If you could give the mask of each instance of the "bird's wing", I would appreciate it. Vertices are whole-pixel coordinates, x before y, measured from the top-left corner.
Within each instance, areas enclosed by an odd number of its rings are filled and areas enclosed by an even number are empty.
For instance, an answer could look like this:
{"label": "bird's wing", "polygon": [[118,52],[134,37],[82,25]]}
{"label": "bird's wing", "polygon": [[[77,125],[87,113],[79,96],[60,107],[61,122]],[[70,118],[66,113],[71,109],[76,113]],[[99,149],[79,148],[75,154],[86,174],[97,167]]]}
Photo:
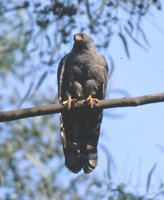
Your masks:
{"label": "bird's wing", "polygon": [[103,68],[104,81],[102,91],[102,95],[104,99],[106,94],[106,90],[108,79],[108,71],[109,71],[107,62],[104,56],[103,55],[99,55],[99,62],[100,64]]}
{"label": "bird's wing", "polygon": [[[57,77],[58,87],[58,98],[60,103],[62,103],[64,93],[65,93],[64,87],[65,83],[65,76],[66,66],[66,62],[68,58],[68,55],[65,55],[61,60],[58,67]],[[67,147],[66,146],[66,141],[65,130],[63,120],[63,116],[61,112],[60,117],[60,122],[61,136],[63,148]]]}
{"label": "bird's wing", "polygon": [[109,68],[106,60],[104,56],[102,56],[104,60],[104,75],[105,79],[104,88],[103,94],[104,92],[104,98],[106,94],[106,90],[108,79]]}
{"label": "bird's wing", "polygon": [[[78,135],[77,129],[79,118],[78,119],[79,114],[77,111],[69,110],[71,111],[66,110],[61,112],[60,116],[60,120],[61,138],[64,152],[65,156],[65,164],[72,172],[77,173],[80,169],[81,171],[82,165],[81,156],[79,152],[79,148],[77,145],[76,138],[77,133]],[[69,53],[66,56],[62,58],[59,64],[57,77],[58,81],[58,96],[61,104],[64,99],[65,101],[67,96],[68,90],[67,86],[68,88],[67,80],[68,76],[67,72],[70,70],[66,69],[68,65],[68,63]]]}
{"label": "bird's wing", "polygon": [[58,97],[60,102],[62,101],[63,91],[64,93],[63,89],[64,85],[64,79],[65,73],[64,75],[66,68],[66,63],[68,58],[68,54],[62,58],[59,64],[57,76],[58,86]]}

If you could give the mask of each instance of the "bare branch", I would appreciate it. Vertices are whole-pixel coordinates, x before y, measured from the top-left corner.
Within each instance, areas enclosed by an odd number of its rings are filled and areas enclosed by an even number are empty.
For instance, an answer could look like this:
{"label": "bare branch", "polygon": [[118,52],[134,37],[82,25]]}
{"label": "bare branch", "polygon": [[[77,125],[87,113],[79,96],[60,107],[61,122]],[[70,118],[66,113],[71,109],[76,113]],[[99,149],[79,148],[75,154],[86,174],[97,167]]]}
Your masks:
{"label": "bare branch", "polygon": [[16,10],[28,8],[29,7],[29,3],[27,1],[25,2],[21,5],[17,5],[17,6],[6,9],[5,12],[8,12]]}
{"label": "bare branch", "polygon": [[[4,112],[0,112],[0,122],[11,121],[26,118],[30,117],[46,115],[51,114],[59,113],[65,109],[67,109],[66,107],[61,104],[49,104],[51,105],[46,105],[33,107],[29,108],[21,109],[10,111]],[[131,107],[153,103],[155,103],[164,102],[164,93],[158,93],[156,94],[152,94],[143,96],[133,97],[123,98],[107,100],[101,100],[100,102],[96,104],[95,109],[103,109],[121,107]],[[77,105],[76,105],[71,109],[77,109],[79,108],[88,106],[85,102],[87,101],[83,100],[80,100],[82,101],[78,101]]]}

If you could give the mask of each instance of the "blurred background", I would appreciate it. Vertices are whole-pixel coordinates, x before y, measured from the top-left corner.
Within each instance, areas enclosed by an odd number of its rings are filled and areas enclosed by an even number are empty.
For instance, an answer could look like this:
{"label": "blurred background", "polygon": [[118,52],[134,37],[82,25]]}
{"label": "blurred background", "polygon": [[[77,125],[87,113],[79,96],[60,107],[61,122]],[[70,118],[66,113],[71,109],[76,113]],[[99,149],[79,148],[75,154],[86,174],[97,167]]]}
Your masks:
{"label": "blurred background", "polygon": [[[4,111],[40,105],[45,105],[58,102],[57,97],[57,70],[60,59],[71,50],[73,43],[73,34],[80,32],[84,32],[90,35],[95,41],[98,50],[106,57],[110,69],[107,94],[106,99],[145,95],[159,92],[163,92],[164,84],[164,25],[163,21],[164,15],[162,8],[162,0],[104,0],[100,1],[96,0],[64,0],[29,0],[25,1],[19,0],[1,0],[0,5],[0,91],[0,110]],[[59,114],[51,115],[0,123],[0,200],[53,200],[57,199],[64,200],[98,199],[109,200],[162,200],[164,196],[164,126],[163,119],[164,107],[163,103],[159,103],[129,108],[116,108],[104,110],[104,116],[99,144],[99,160],[98,167],[90,174],[72,174],[65,166],[60,138],[59,123]]]}

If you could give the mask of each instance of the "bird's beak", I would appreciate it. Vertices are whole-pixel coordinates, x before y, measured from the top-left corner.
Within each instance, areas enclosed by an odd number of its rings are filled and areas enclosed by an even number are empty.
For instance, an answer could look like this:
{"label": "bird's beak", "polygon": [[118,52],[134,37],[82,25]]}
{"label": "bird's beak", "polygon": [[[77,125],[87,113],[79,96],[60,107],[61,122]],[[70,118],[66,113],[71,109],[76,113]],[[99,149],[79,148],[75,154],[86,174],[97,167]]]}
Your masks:
{"label": "bird's beak", "polygon": [[81,34],[78,34],[74,35],[74,40],[77,41],[82,41],[83,40],[83,36]]}

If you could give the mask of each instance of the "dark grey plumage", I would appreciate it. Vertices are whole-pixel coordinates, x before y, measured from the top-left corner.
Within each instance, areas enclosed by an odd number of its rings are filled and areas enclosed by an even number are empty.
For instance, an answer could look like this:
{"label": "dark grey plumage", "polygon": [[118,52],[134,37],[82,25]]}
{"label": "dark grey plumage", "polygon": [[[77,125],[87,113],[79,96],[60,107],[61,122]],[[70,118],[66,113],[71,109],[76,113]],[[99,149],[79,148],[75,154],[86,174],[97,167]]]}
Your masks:
{"label": "dark grey plumage", "polygon": [[[79,100],[88,98],[88,96],[99,99],[104,99],[105,95],[106,87],[107,83],[108,67],[107,63],[104,57],[97,52],[95,47],[94,42],[89,36],[83,33],[79,33],[74,36],[74,44],[71,52],[61,59],[58,70],[58,92],[59,100],[62,104],[62,102],[68,100],[68,97]],[[65,163],[69,170],[75,173],[79,172],[83,168],[84,172],[87,173],[91,172],[96,166],[98,157],[97,154],[97,147],[99,136],[101,123],[103,114],[103,110],[99,109],[99,110],[90,108],[76,109],[77,110],[72,109],[61,112],[61,134],[65,159]]]}

